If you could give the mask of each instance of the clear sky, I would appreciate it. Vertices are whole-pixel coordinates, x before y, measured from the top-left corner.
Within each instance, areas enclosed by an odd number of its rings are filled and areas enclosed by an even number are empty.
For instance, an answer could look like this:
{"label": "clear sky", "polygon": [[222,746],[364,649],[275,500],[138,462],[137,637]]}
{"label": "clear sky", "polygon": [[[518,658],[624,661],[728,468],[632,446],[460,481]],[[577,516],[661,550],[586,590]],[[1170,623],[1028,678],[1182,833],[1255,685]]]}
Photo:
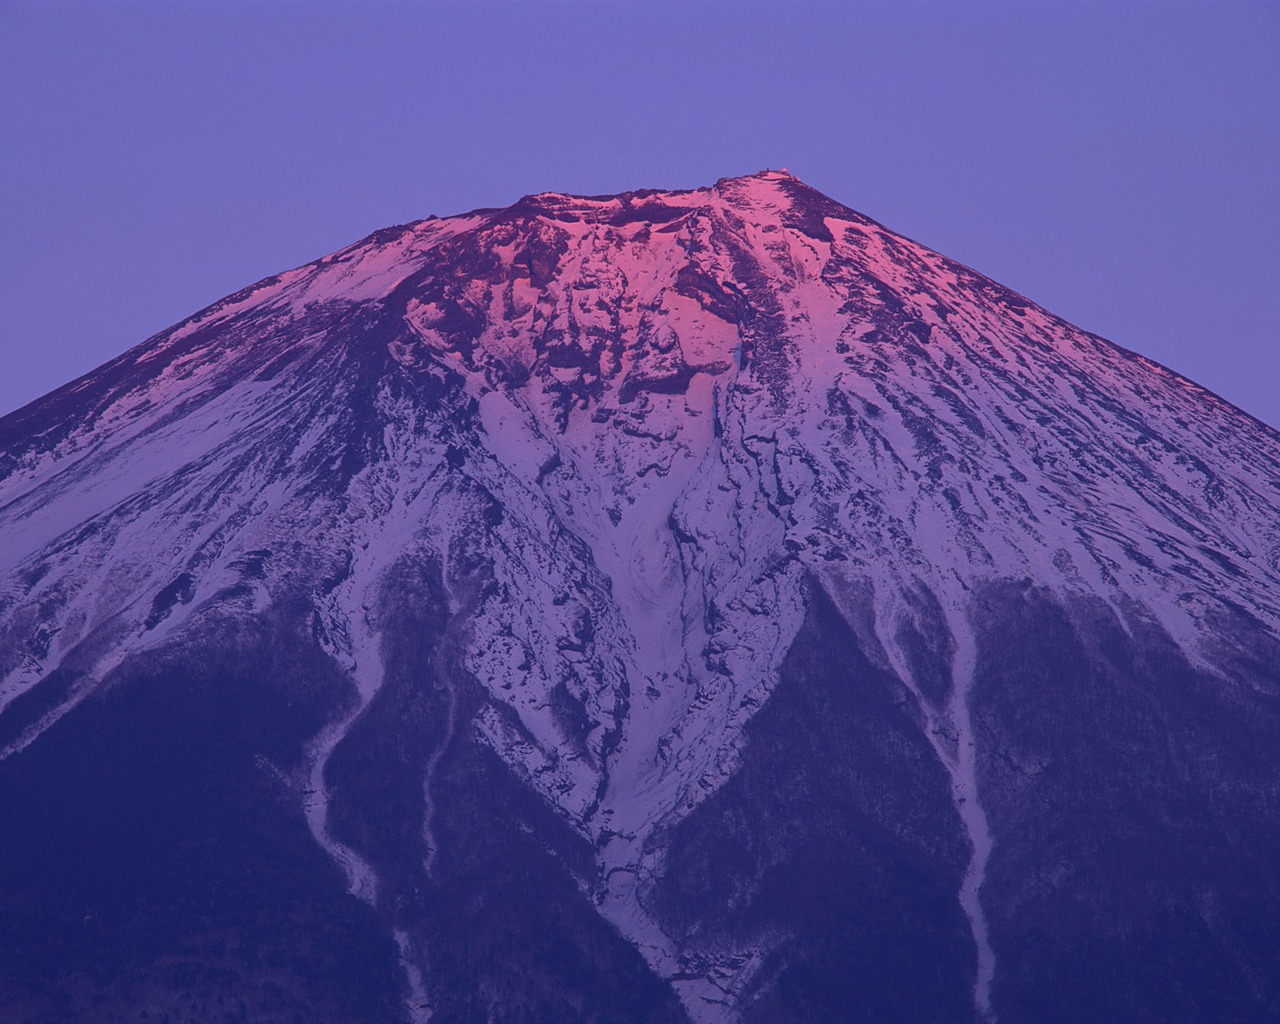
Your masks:
{"label": "clear sky", "polygon": [[383,225],[509,203],[523,194],[551,190],[598,194],[643,187],[689,187],[781,165],[836,199],[1022,292],[1059,315],[1190,376],[1275,426],[1280,419],[1280,4],[801,4],[797,3],[217,4],[8,3],[0,5],[0,413],[12,410],[251,281],[331,252]]}

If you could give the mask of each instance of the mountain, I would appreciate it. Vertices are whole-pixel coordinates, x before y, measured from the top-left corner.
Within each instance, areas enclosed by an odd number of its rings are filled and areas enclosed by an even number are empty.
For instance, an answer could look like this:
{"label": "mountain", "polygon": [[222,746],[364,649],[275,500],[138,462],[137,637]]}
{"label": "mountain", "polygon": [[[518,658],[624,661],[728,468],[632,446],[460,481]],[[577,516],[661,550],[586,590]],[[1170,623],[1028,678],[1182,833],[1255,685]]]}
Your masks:
{"label": "mountain", "polygon": [[235,294],[0,422],[0,1017],[7,1021],[500,1022],[1264,1022],[1280,1015],[1280,435],[1203,389],[774,171],[688,192],[528,196],[511,207],[398,226]]}

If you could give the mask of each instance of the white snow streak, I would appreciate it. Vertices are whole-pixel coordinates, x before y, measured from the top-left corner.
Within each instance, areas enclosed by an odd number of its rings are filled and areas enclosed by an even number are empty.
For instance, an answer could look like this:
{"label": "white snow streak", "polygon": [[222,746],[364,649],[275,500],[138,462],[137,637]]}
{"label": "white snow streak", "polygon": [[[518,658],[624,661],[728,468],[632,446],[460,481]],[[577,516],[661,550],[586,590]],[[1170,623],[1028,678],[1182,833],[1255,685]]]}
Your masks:
{"label": "white snow streak", "polygon": [[408,994],[405,1005],[410,1024],[426,1024],[433,1017],[433,1009],[423,973],[416,963],[410,937],[404,929],[394,929],[393,934],[399,950],[401,966],[405,973],[408,985]]}
{"label": "white snow streak", "polygon": [[952,689],[945,714],[955,731],[955,752],[953,758],[944,758],[938,744],[934,747],[952,779],[953,797],[972,848],[971,858],[960,891],[960,903],[969,921],[977,950],[977,970],[974,988],[974,998],[978,1019],[985,1024],[994,1024],[990,995],[996,968],[996,963],[981,895],[987,864],[993,847],[993,838],[979,792],[977,773],[977,740],[970,715],[970,695],[976,667],[976,645],[972,630],[957,612],[951,615],[951,630],[955,648],[952,665]]}
{"label": "white snow streak", "polygon": [[366,563],[345,585],[349,652],[345,660],[356,687],[357,701],[341,718],[328,724],[311,743],[308,752],[311,764],[306,814],[313,836],[343,871],[348,883],[348,891],[370,905],[376,905],[378,896],[378,878],[370,865],[352,849],[334,837],[329,828],[330,799],[325,774],[330,757],[377,692],[383,680],[383,668],[379,652],[379,640],[368,620],[367,595],[371,589],[373,568]]}

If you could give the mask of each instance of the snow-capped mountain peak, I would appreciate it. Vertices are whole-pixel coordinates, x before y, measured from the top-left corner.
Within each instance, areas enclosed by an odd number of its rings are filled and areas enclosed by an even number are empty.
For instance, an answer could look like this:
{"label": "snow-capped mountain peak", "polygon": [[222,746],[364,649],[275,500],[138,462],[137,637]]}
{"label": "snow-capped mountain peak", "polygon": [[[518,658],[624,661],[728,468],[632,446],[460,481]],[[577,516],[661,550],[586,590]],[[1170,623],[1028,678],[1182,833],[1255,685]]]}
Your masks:
{"label": "snow-capped mountain peak", "polygon": [[[1039,770],[992,747],[991,666],[1011,588],[1030,586],[1082,637],[1115,625],[1133,650],[1160,651],[1215,692],[1275,692],[1275,677],[1254,671],[1280,629],[1280,437],[1172,372],[1063,322],[1024,298],[832,201],[784,171],[767,171],[697,190],[586,197],[538,193],[507,207],[385,229],[333,255],[246,288],[0,423],[1,759],[12,762],[143,664],[208,647],[243,622],[289,618],[293,639],[346,681],[291,762],[271,761],[321,847],[395,934],[413,1015],[448,1005],[451,981],[422,913],[456,861],[459,759],[485,752],[589,853],[564,861],[575,890],[701,1022],[767,1018],[790,964],[805,962],[803,927],[759,908],[771,866],[792,856],[785,842],[757,850],[727,909],[691,922],[670,901],[701,828],[756,783],[765,707],[791,707],[779,693],[819,635],[838,633],[892,696],[900,750],[937,798],[935,833],[920,846],[944,865],[965,967],[966,1013],[985,1019],[999,1010],[1001,922],[988,922],[988,866],[1020,812],[1009,802]],[[435,710],[388,772],[414,775],[408,868],[355,823],[348,761],[405,686]],[[877,825],[915,843],[919,825]],[[1029,776],[1010,783],[1001,756]],[[408,621],[427,638],[406,648]]]}

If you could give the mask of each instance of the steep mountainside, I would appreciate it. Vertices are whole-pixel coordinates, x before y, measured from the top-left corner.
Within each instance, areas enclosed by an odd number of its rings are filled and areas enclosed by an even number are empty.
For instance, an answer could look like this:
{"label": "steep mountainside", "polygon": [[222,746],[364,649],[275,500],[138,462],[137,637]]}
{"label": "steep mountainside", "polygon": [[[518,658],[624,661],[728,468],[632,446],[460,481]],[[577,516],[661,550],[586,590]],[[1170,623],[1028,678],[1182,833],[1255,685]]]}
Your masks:
{"label": "steep mountainside", "polygon": [[339,253],[247,288],[0,422],[0,1008],[13,1020],[842,1022],[1275,1021],[1280,1007],[1280,435],[1174,373],[1057,319],[1029,301],[832,201],[782,171],[685,192],[529,196],[513,206],[383,230]]}

